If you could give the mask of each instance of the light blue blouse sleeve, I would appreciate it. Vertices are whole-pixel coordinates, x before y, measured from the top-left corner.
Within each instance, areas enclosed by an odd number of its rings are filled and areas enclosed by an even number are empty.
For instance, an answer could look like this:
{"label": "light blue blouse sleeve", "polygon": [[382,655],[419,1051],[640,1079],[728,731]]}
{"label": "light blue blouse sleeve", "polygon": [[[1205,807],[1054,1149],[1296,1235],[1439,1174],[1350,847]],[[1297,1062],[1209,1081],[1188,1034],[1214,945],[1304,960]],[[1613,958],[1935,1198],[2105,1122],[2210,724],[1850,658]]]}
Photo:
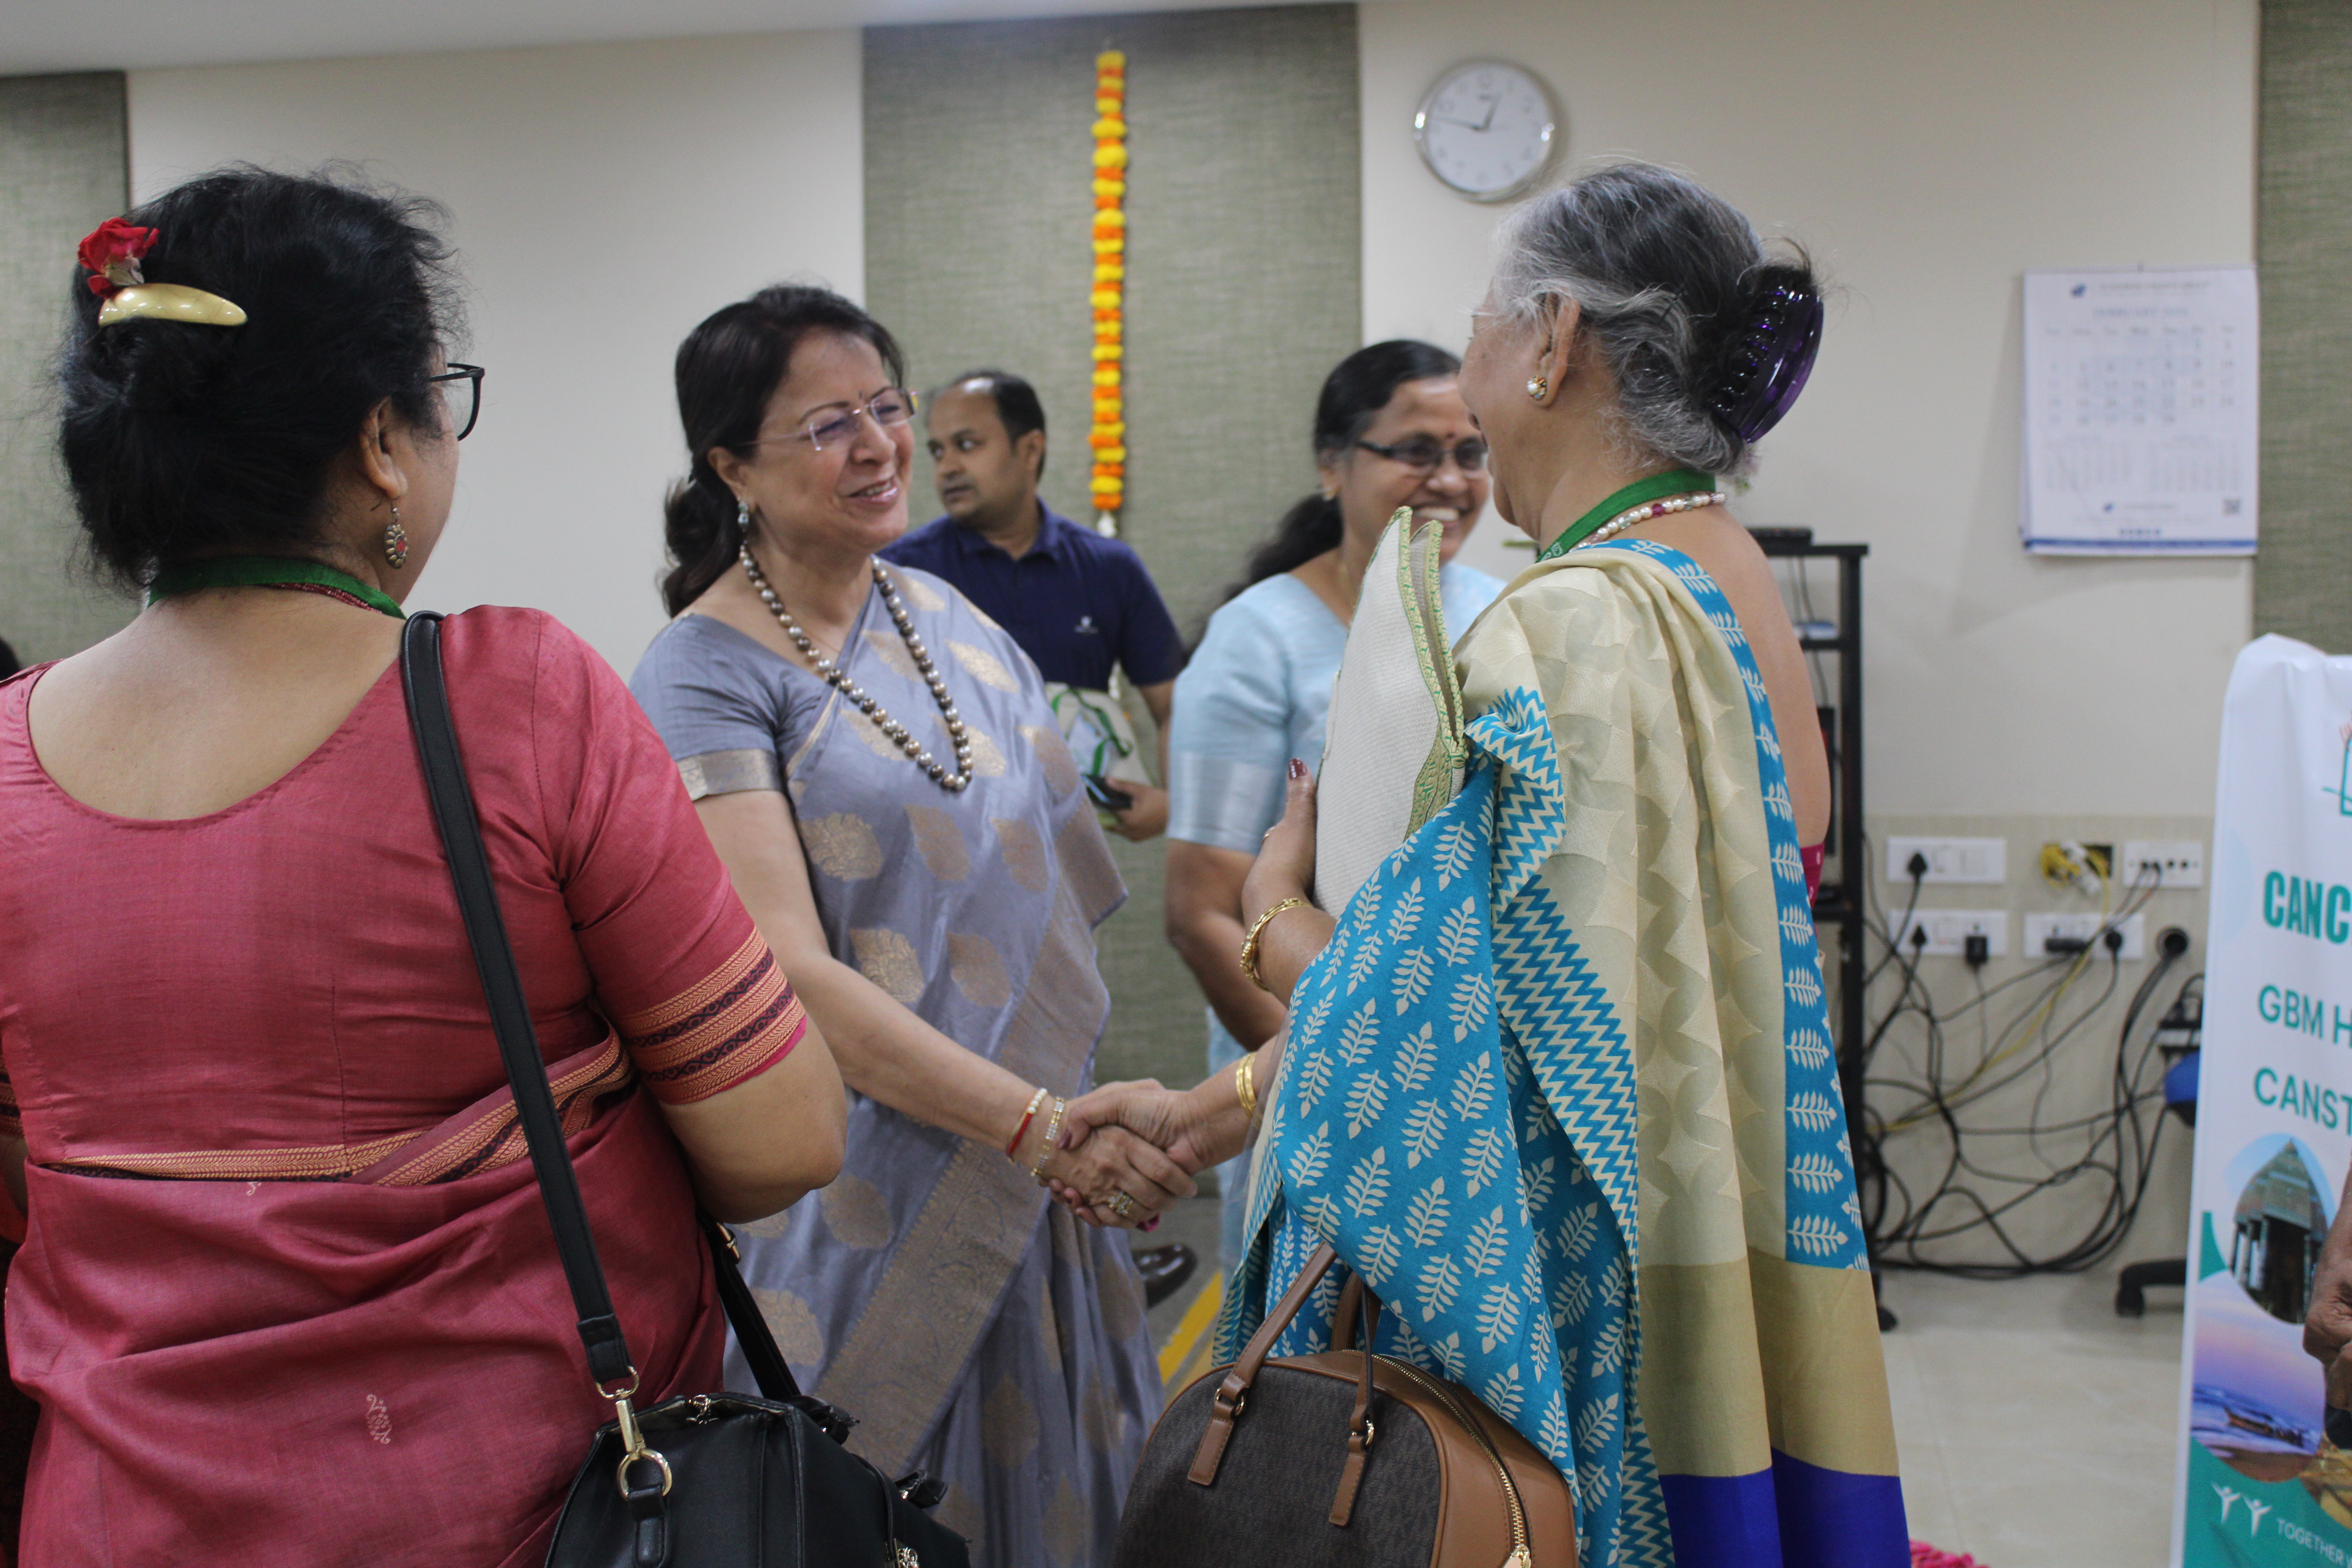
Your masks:
{"label": "light blue blouse sleeve", "polygon": [[1176,682],[1170,738],[1171,837],[1255,856],[1265,833],[1281,816],[1290,742],[1289,658],[1281,638],[1257,605],[1237,599],[1213,616],[1204,638]]}
{"label": "light blue blouse sleeve", "polygon": [[1505,582],[1473,567],[1450,563],[1440,569],[1440,594],[1448,636],[1457,639],[1501,593]]}

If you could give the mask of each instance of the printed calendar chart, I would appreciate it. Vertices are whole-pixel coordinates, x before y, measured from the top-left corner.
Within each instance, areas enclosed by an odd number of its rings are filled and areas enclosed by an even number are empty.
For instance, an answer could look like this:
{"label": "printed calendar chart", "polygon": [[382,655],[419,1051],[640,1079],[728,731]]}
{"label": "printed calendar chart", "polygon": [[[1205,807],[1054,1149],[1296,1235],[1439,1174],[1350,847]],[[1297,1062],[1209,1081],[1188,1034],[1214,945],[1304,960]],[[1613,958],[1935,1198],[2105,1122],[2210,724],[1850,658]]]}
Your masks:
{"label": "printed calendar chart", "polygon": [[2252,554],[2257,536],[2258,300],[2252,268],[2030,272],[2024,278],[2024,434],[2021,531],[2027,550],[2045,554]]}

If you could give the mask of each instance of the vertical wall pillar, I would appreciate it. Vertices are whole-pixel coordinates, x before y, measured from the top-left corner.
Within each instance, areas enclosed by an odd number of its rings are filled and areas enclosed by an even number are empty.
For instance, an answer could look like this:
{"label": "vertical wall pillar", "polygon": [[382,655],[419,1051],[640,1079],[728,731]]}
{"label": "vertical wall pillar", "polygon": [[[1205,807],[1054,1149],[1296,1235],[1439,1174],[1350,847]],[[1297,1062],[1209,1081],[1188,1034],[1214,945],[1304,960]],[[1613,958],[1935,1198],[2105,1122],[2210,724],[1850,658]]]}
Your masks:
{"label": "vertical wall pillar", "polygon": [[77,244],[99,222],[122,212],[128,202],[126,90],[123,74],[110,72],[0,79],[0,633],[26,664],[69,655],[119,628],[133,612],[129,600],[101,588],[78,568],[78,537],[71,507],[54,453],[54,402],[48,371],[66,321]]}

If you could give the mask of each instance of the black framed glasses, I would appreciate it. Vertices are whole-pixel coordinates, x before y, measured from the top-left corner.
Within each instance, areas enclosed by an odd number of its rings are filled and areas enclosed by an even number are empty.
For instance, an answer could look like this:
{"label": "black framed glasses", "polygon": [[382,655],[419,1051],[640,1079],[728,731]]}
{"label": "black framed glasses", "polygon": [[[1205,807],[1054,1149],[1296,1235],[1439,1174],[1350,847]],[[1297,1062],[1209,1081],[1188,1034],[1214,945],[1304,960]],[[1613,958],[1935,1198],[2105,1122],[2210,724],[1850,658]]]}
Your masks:
{"label": "black framed glasses", "polygon": [[1484,470],[1489,447],[1484,440],[1467,438],[1450,448],[1434,437],[1416,436],[1387,446],[1360,439],[1353,446],[1412,468],[1426,472],[1439,468],[1449,455],[1464,473],[1475,473]]}
{"label": "black framed glasses", "polygon": [[437,387],[448,409],[456,438],[461,441],[472,430],[478,417],[481,383],[486,373],[483,366],[451,362],[444,374],[427,378],[428,384]]}
{"label": "black framed glasses", "polygon": [[782,436],[764,437],[752,443],[754,447],[778,442],[805,440],[818,452],[848,444],[858,435],[862,419],[870,417],[877,426],[887,429],[908,424],[915,416],[919,400],[915,394],[902,387],[887,387],[860,405],[825,409],[811,416],[803,429]]}

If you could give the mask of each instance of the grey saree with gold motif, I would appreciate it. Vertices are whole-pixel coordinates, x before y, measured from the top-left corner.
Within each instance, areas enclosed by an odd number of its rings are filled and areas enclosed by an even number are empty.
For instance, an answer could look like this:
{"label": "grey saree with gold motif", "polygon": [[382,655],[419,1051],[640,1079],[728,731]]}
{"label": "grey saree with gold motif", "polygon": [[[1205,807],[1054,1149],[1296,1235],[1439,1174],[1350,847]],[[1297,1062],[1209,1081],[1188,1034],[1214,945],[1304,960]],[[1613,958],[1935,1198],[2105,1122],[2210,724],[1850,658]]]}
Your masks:
{"label": "grey saree with gold motif", "polygon": [[[949,1483],[940,1517],[972,1540],[974,1564],[1071,1568],[1106,1559],[1129,1480],[1161,1399],[1139,1286],[1124,1237],[1076,1223],[996,1147],[968,1142],[853,1093],[845,1170],[832,1185],[774,1219],[742,1228],[747,1275],[802,1385],[858,1418],[851,1446],[893,1477],[919,1467]],[[938,578],[899,566],[898,591],[969,730],[974,778],[962,793],[940,788],[853,704],[815,677],[709,617],[681,616],[656,638],[632,683],[697,794],[781,787],[798,823],[819,914],[835,955],[951,1040],[1062,1096],[1083,1092],[1109,1010],[1092,932],[1125,893],[1035,670],[1007,636]],[[938,756],[952,755],[938,709],[876,593],[844,647],[841,668]],[[739,1354],[730,1354],[730,1386],[752,1387]]]}

